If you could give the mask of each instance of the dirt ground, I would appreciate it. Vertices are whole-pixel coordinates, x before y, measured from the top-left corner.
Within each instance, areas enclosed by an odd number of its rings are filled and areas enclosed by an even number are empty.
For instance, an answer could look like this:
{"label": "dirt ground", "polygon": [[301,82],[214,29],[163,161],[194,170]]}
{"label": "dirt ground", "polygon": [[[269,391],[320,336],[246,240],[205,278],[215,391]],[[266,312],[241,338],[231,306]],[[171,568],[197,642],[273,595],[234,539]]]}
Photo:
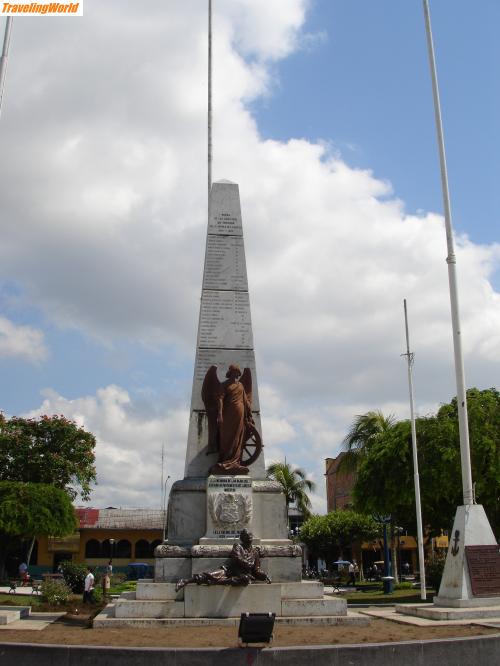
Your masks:
{"label": "dirt ground", "polygon": [[[86,617],[65,617],[41,631],[2,630],[0,634],[0,642],[20,642],[33,643],[114,646],[157,647],[233,647],[237,645],[237,627],[179,627],[94,629],[87,627]],[[328,645],[332,644],[373,643],[454,637],[460,637],[498,633],[498,629],[474,626],[420,627],[399,624],[378,618],[373,618],[371,623],[368,627],[317,626],[319,627],[275,625],[273,646]]]}

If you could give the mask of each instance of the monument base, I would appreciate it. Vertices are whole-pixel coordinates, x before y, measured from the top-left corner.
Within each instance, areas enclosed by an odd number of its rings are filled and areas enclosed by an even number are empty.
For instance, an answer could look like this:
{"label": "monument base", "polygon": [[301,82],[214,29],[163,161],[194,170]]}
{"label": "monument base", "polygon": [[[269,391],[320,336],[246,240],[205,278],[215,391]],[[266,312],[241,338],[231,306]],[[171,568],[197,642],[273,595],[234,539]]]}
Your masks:
{"label": "monument base", "polygon": [[368,616],[348,615],[346,599],[325,596],[322,583],[315,581],[307,581],[288,583],[254,583],[247,586],[205,585],[190,584],[177,592],[173,583],[159,583],[146,579],[138,581],[136,593],[125,593],[112,604],[108,605],[94,620],[94,627],[106,627],[134,625],[147,626],[161,622],[171,624],[196,621],[200,624],[239,618],[242,612],[261,613],[275,612],[277,618],[290,623],[314,624],[316,620],[320,624],[369,624]]}
{"label": "monument base", "polygon": [[483,603],[490,600],[481,600],[481,603],[476,606],[458,607],[459,606],[439,607],[431,603],[427,604],[396,604],[395,609],[397,613],[408,615],[430,620],[442,621],[473,620],[490,619],[497,622],[500,618],[500,601],[497,597],[494,604]]}
{"label": "monument base", "polygon": [[455,518],[439,593],[434,599],[434,605],[439,607],[456,608],[478,607],[500,605],[500,557],[498,545],[482,505],[466,505],[458,507]]}

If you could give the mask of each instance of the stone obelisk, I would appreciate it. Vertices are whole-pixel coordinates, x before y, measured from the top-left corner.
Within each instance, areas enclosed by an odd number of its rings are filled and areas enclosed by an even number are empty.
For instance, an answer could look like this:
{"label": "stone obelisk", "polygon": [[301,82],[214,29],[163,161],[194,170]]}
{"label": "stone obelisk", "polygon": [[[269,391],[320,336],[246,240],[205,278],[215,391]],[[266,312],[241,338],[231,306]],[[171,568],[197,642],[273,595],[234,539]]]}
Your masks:
{"label": "stone obelisk", "polygon": [[[203,279],[191,404],[188,440],[185,469],[185,478],[206,477],[211,467],[217,460],[217,453],[208,453],[208,427],[205,406],[202,399],[202,385],[208,369],[213,365],[217,366],[217,374],[222,381],[230,364],[237,364],[242,370],[249,367],[252,377],[253,388],[252,411],[256,429],[261,432],[260,413],[245,255],[238,184],[227,181],[220,181],[213,184],[211,192]],[[264,455],[260,455],[249,467],[249,476],[255,479],[265,479]]]}

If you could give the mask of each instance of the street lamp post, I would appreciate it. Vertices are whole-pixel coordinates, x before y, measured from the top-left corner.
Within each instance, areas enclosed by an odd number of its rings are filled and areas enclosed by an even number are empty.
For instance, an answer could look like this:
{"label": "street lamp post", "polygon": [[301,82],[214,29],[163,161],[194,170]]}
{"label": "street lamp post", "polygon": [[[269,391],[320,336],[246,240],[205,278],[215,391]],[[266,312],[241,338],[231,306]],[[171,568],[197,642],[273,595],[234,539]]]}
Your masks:
{"label": "street lamp post", "polygon": [[384,561],[384,567],[383,586],[384,594],[389,594],[393,592],[393,587],[394,579],[392,575],[392,571],[390,557],[388,541],[388,526],[392,519],[391,515],[374,515],[373,517],[375,521],[383,525],[383,539]]}

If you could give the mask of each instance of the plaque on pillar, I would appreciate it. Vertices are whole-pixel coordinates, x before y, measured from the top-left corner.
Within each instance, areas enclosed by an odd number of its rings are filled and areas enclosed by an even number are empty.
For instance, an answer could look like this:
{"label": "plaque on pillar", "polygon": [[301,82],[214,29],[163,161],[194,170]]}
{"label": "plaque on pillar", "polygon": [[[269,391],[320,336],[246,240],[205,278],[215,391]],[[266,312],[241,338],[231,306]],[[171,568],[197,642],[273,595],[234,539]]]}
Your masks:
{"label": "plaque on pillar", "polygon": [[242,528],[252,531],[253,515],[252,480],[247,476],[232,476],[212,475],[207,478],[207,530],[204,538],[200,540],[200,544],[209,543],[217,544],[226,541],[233,543],[238,539]]}

